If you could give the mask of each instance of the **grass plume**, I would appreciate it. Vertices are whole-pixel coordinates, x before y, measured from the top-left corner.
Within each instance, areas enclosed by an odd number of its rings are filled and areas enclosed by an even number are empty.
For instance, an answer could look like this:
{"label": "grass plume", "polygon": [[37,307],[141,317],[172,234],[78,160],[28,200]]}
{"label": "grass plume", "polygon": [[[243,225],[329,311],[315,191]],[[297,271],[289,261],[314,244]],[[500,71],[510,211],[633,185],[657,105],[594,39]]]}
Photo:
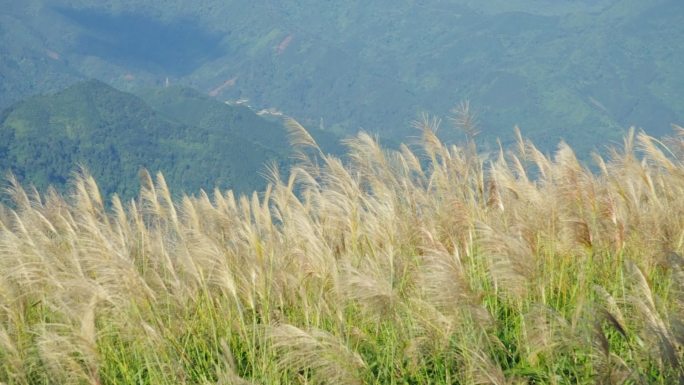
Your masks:
{"label": "grass plume", "polygon": [[440,384],[683,383],[684,303],[684,177],[682,128],[674,137],[660,140],[630,131],[622,148],[612,150],[609,157],[595,156],[597,173],[582,164],[568,145],[561,143],[554,155],[545,155],[517,131],[517,145],[488,157],[475,152],[476,121],[467,103],[454,110],[454,123],[466,131],[469,141],[464,147],[445,145],[436,134],[440,120],[426,116],[416,123],[423,141],[394,151],[383,149],[373,136],[363,133],[347,141],[349,155],[343,160],[322,153],[304,127],[292,120],[286,122],[300,159],[284,181],[274,167],[270,172],[271,185],[264,192],[241,196],[219,190],[174,198],[162,176],[142,172],[140,197],[125,203],[116,197],[106,203],[93,179],[84,169],[74,175],[72,193],[63,196],[52,190],[41,193],[9,177],[6,192],[13,203],[0,208],[0,383],[15,384],[232,384],[380,384],[427,383]]}

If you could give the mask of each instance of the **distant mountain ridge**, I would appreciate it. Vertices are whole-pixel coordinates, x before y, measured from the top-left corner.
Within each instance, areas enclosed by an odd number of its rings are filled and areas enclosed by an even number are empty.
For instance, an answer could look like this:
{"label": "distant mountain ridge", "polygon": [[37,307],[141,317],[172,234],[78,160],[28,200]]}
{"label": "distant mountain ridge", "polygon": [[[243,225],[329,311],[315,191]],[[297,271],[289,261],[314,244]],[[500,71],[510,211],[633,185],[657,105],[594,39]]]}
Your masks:
{"label": "distant mountain ridge", "polygon": [[[684,2],[680,0],[583,0],[569,1],[547,0],[428,0],[380,0],[372,2],[271,1],[199,0],[194,2],[119,0],[24,0],[5,3],[0,19],[0,107],[37,93],[57,90],[82,78],[96,78],[125,91],[134,92],[166,83],[188,85],[221,100],[247,98],[257,109],[273,107],[297,118],[307,127],[325,126],[329,131],[350,135],[363,128],[399,142],[414,134],[410,123],[423,111],[447,118],[452,107],[467,98],[478,113],[481,129],[480,141],[496,147],[495,138],[510,142],[515,124],[544,151],[553,150],[561,137],[585,154],[600,142],[618,141],[632,124],[658,137],[669,132],[670,123],[684,124],[684,50],[679,49],[684,38]],[[452,142],[463,138],[456,130],[443,130],[439,133]]]}
{"label": "distant mountain ridge", "polygon": [[[0,171],[11,171],[24,181],[43,189],[50,185],[65,190],[70,174],[81,164],[95,176],[106,195],[117,193],[126,197],[135,196],[139,190],[138,173],[142,167],[153,173],[161,170],[174,191],[194,192],[200,189],[211,190],[215,187],[245,192],[263,188],[265,181],[262,175],[266,164],[272,162],[285,169],[289,163],[291,150],[281,121],[263,119],[246,107],[230,106],[205,96],[194,90],[178,87],[146,91],[142,97],[117,90],[101,81],[92,80],[79,83],[55,94],[33,97],[16,104],[2,112],[0,124]],[[339,149],[336,138],[330,134],[314,130],[313,134],[333,152]]]}

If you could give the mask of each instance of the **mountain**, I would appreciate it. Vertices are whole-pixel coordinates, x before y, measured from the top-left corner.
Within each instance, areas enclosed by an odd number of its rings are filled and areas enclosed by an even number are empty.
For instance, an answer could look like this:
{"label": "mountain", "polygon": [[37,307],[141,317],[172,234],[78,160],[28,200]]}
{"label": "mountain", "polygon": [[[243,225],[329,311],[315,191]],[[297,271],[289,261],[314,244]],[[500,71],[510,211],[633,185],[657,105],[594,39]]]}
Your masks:
{"label": "mountain", "polygon": [[[192,90],[178,87],[147,91],[147,97],[155,107],[151,106],[138,96],[117,90],[96,79],[79,83],[55,94],[33,97],[14,105],[3,112],[0,122],[0,170],[10,170],[20,179],[34,184],[42,190],[50,184],[64,190],[72,173],[79,164],[85,166],[98,180],[104,193],[108,195],[116,192],[125,197],[135,196],[139,190],[138,175],[141,168],[146,168],[152,173],[163,171],[169,185],[176,191],[196,191],[200,188],[211,190],[215,187],[245,192],[263,188],[265,181],[261,175],[270,161],[284,168],[290,161],[290,149],[284,127],[280,121],[264,119],[245,107],[226,105]],[[338,146],[330,133],[314,133],[327,148],[337,151]]]}
{"label": "mountain", "polygon": [[[256,112],[243,103],[228,103],[220,102],[192,88],[176,86],[161,88],[153,88],[141,90],[137,93],[149,106],[168,119],[188,125],[192,125],[213,132],[225,132],[229,130],[231,140],[238,139],[243,141],[252,142],[278,152],[279,156],[285,158],[291,155],[291,150],[287,136],[282,124],[282,113],[274,109],[266,109]],[[342,154],[344,150],[339,141],[339,137],[329,132],[321,130],[316,127],[311,127],[307,130],[315,139],[321,148],[332,153]]]}
{"label": "mountain", "polygon": [[[190,3],[177,0],[165,1],[107,0],[95,3],[84,0],[29,0],[5,4],[0,20],[0,107],[38,92],[53,91],[80,78],[97,78],[129,92],[167,83],[191,86],[222,101],[247,98],[255,108],[274,107],[296,117],[308,127],[322,126],[339,133],[354,133],[360,128],[380,132],[381,136],[401,139],[414,134],[409,124],[422,110],[446,117],[453,106],[466,98],[479,114],[482,141],[493,143],[494,137],[509,139],[516,123],[544,149],[553,148],[561,137],[581,151],[591,149],[597,140],[619,140],[625,129],[634,124],[657,136],[669,132],[670,123],[684,122],[684,74],[678,69],[684,60],[684,50],[677,49],[684,38],[684,2],[677,0],[602,0],[594,1],[520,0],[483,2],[471,0],[383,0],[371,2],[269,1],[202,0]],[[454,129],[440,132],[449,140],[461,138]]]}

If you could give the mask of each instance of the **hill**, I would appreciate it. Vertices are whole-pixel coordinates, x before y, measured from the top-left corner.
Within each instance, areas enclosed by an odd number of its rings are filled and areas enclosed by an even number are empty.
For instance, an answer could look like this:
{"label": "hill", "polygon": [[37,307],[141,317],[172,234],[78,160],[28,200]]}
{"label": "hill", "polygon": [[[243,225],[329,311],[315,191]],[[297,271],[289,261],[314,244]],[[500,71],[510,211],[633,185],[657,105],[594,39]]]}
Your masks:
{"label": "hill", "polygon": [[[51,184],[62,190],[78,164],[84,166],[98,179],[105,194],[117,192],[130,198],[139,192],[138,173],[141,168],[146,168],[152,173],[163,170],[170,186],[179,191],[195,191],[201,188],[211,190],[215,187],[246,191],[261,188],[266,184],[261,174],[267,163],[274,162],[282,168],[289,163],[290,150],[285,129],[280,121],[263,119],[247,108],[230,106],[203,96],[192,90],[179,88],[150,91],[148,97],[158,109],[153,108],[138,96],[117,90],[99,81],[93,80],[77,84],[55,94],[32,97],[5,110],[0,121],[0,170],[12,170],[20,180],[34,184],[42,190]],[[323,133],[331,147],[335,141],[327,134]]]}
{"label": "hill", "polygon": [[[227,134],[232,138],[256,143],[278,152],[281,157],[288,157],[291,153],[286,131],[282,124],[283,115],[277,111],[265,109],[257,112],[245,104],[237,104],[220,102],[194,89],[180,86],[144,89],[136,93],[151,107],[163,116],[171,120],[210,131]],[[309,129],[310,134],[314,137],[323,150],[337,154],[342,154],[344,150],[339,142],[339,137],[329,132],[314,127]]]}
{"label": "hill", "polygon": [[[669,124],[684,122],[684,78],[679,68],[684,50],[676,49],[684,37],[684,26],[678,21],[684,13],[684,3],[677,0],[638,1],[634,0],[567,1],[537,0],[491,1],[390,1],[329,3],[314,1],[293,2],[201,0],[190,5],[181,1],[158,1],[108,0],[97,4],[80,0],[30,0],[8,4],[0,18],[0,100],[0,106],[40,91],[55,90],[79,78],[97,78],[124,90],[135,90],[166,83],[190,85],[222,100],[246,98],[257,108],[274,107],[296,117],[308,127],[323,125],[336,132],[354,133],[361,127],[400,140],[413,133],[409,122],[424,110],[443,116],[462,99],[468,99],[481,116],[482,140],[490,142],[497,136],[509,141],[516,123],[546,151],[552,149],[561,136],[581,152],[594,147],[597,138],[607,141],[619,140],[625,129],[636,124],[657,137],[669,130]],[[445,138],[460,139],[457,133],[444,131]]]}

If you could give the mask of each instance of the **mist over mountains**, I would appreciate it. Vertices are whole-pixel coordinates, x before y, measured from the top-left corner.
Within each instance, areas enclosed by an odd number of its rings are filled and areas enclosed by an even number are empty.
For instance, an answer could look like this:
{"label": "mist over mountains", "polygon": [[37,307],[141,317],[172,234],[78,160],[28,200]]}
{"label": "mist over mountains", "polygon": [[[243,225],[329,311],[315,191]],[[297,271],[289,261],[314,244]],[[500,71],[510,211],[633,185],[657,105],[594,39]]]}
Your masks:
{"label": "mist over mountains", "polygon": [[[0,19],[0,109],[33,95],[61,90],[76,82],[94,78],[127,92],[171,85],[187,86],[220,101],[245,99],[257,111],[268,107],[294,117],[309,128],[321,128],[342,137],[364,129],[398,142],[416,135],[410,123],[425,111],[446,119],[455,105],[467,99],[477,114],[481,133],[478,139],[485,148],[496,148],[496,138],[509,143],[516,124],[545,151],[553,150],[560,139],[564,139],[584,156],[608,143],[619,141],[627,128],[634,125],[656,136],[670,133],[670,124],[684,121],[684,76],[681,72],[684,6],[681,1],[659,0],[646,2],[631,0],[571,1],[529,0],[497,1],[376,1],[368,4],[354,1],[340,3],[200,0],[196,2],[112,0],[97,2],[69,0],[31,0],[6,3]],[[462,133],[445,126],[438,133],[448,141],[462,141]]]}

